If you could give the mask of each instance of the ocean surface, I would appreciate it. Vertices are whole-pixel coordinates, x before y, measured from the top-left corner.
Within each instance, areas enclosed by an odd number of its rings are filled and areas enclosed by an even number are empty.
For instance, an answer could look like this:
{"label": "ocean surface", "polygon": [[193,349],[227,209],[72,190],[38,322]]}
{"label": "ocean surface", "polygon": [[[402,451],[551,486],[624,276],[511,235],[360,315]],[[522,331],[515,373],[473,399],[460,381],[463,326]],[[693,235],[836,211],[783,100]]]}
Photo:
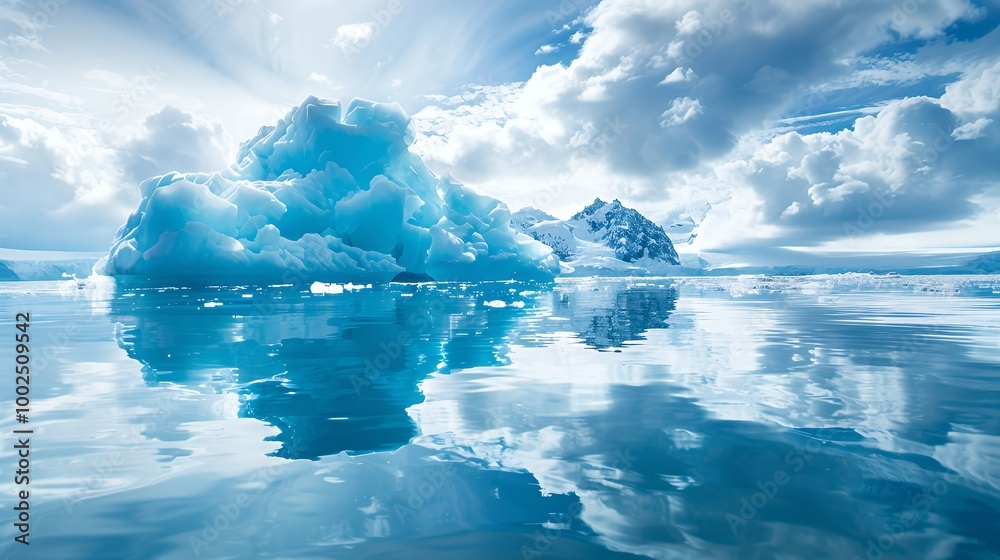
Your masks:
{"label": "ocean surface", "polygon": [[[313,293],[308,287],[177,289],[128,289],[83,282],[0,283],[0,359],[7,371],[0,382],[0,539],[0,557],[21,559],[280,558],[462,559],[749,558],[1000,558],[1000,277],[898,277],[842,275],[793,278],[578,279],[546,285],[507,283],[394,285]],[[14,542],[16,439],[11,430],[30,427],[30,546]],[[27,424],[15,422],[15,313],[30,312],[31,398]]]}

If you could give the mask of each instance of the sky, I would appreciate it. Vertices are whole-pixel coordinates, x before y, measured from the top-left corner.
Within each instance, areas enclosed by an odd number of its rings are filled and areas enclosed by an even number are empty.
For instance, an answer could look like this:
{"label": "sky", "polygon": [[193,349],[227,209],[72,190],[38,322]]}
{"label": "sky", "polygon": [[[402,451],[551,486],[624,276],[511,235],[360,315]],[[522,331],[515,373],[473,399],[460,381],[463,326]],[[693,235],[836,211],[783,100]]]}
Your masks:
{"label": "sky", "polygon": [[0,248],[23,250],[104,251],[139,200],[138,182],[171,171],[215,171],[230,165],[240,143],[311,95],[348,101],[355,97],[398,103],[412,118],[413,146],[430,168],[506,202],[512,210],[531,205],[564,219],[598,197],[632,206],[664,226],[685,223],[697,234],[678,251],[705,256],[713,264],[813,264],[852,257],[911,256],[914,263],[935,254],[968,254],[1000,248],[1000,0],[577,0],[478,2],[451,0],[326,1],[214,0],[162,2],[126,0],[0,0]]}

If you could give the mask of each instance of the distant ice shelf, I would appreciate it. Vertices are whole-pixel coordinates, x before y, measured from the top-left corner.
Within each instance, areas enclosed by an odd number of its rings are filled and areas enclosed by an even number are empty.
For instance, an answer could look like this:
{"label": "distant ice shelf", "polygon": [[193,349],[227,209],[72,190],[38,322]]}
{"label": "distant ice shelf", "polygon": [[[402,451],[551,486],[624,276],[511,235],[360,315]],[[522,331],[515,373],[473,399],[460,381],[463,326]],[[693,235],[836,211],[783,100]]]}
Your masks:
{"label": "distant ice shelf", "polygon": [[74,276],[82,278],[89,276],[94,265],[101,257],[100,253],[55,251],[35,251],[0,248],[0,281],[41,281],[60,280]]}

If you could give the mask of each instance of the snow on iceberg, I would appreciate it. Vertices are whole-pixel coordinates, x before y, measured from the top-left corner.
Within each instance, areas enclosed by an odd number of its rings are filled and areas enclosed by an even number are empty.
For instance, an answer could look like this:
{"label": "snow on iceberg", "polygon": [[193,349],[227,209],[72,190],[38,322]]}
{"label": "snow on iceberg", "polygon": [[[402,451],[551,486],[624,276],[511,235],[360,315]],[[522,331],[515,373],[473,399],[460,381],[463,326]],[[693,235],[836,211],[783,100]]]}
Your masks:
{"label": "snow on iceberg", "polygon": [[407,132],[410,119],[398,105],[354,99],[343,117],[340,102],[309,97],[274,126],[263,127],[256,136],[241,145],[235,164],[217,173],[171,173],[145,180],[140,186],[142,202],[119,231],[107,257],[94,266],[97,273],[164,283],[193,284],[239,282],[311,283],[384,282],[395,279],[450,280],[552,280],[559,271],[559,262],[547,246],[510,228],[510,212],[503,202],[477,193],[447,177],[436,178],[408,148],[413,139]]}

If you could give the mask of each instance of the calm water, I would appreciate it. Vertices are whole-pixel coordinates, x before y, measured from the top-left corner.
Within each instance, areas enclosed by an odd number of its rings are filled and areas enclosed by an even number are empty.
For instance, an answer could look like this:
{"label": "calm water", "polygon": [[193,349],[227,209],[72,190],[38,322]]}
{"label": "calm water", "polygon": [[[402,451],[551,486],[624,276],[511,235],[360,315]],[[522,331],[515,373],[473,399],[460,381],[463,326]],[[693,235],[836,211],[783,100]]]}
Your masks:
{"label": "calm water", "polygon": [[[31,548],[12,542],[14,438],[7,434],[0,456],[2,519],[0,555],[10,558],[475,558],[997,558],[1000,546],[1000,277],[893,278],[849,277],[559,281],[556,285],[491,284],[394,286],[320,295],[292,287],[197,290],[117,290],[68,282],[0,284],[0,339],[14,339],[14,312],[32,313]],[[0,383],[1,433],[13,430],[13,374]],[[0,362],[14,363],[13,343],[1,344]]]}

